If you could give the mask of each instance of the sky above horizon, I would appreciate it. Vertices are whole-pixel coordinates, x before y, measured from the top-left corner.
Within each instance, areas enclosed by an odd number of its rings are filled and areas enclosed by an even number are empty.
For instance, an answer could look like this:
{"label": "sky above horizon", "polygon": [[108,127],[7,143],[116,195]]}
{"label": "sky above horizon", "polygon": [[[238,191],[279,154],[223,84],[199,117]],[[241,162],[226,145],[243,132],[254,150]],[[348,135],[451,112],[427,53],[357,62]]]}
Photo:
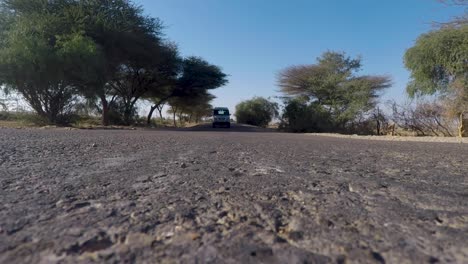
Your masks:
{"label": "sky above horizon", "polygon": [[433,0],[395,0],[391,1],[359,0],[352,1],[334,0],[322,1],[312,0],[144,0],[134,1],[143,7],[147,15],[160,18],[164,22],[166,38],[178,44],[181,56],[200,56],[212,63],[220,66],[229,76],[229,84],[212,92],[217,98],[213,101],[213,106],[228,106],[233,113],[236,103],[256,96],[271,97],[280,96],[276,82],[277,73],[290,65],[313,64],[322,53],[328,50],[346,52],[350,57],[362,56],[363,67],[360,74],[391,75],[394,85],[384,93],[381,102],[393,99],[401,102],[406,99],[405,88],[410,76],[404,67],[403,60],[404,52],[413,45],[418,36],[432,29],[432,21],[443,22],[463,13],[463,7],[448,6]]}

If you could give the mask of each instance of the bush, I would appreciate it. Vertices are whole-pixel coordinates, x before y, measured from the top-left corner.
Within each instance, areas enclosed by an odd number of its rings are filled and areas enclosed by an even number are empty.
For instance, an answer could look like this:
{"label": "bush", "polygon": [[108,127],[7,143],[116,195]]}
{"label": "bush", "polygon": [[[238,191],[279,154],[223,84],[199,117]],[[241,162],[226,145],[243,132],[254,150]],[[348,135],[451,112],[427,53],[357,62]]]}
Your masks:
{"label": "bush", "polygon": [[73,122],[73,126],[78,127],[88,127],[99,126],[103,123],[102,122],[101,118],[97,116],[85,115],[81,115]]}
{"label": "bush", "polygon": [[423,100],[413,104],[409,104],[399,105],[394,102],[392,104],[392,120],[397,126],[405,131],[413,132],[418,136],[441,136],[450,137],[456,135],[456,119],[448,113],[448,109],[450,106],[445,105],[443,101],[427,101]]}
{"label": "bush", "polygon": [[11,112],[3,111],[1,112],[0,113],[0,120],[3,121],[9,121],[18,122],[26,125],[43,126],[49,124],[48,120],[45,118],[40,116],[35,113],[29,112]]}
{"label": "bush", "polygon": [[332,123],[330,115],[327,113],[323,107],[315,103],[309,104],[305,102],[298,99],[292,99],[294,100],[287,101],[282,118],[282,121],[280,127],[282,129],[291,132],[297,132],[301,133],[308,132],[329,132],[332,127]]}
{"label": "bush", "polygon": [[253,99],[241,102],[236,107],[236,114],[237,122],[256,126],[265,127],[276,117],[278,116],[278,107],[277,103],[272,102],[264,98],[260,97],[254,97]]}
{"label": "bush", "polygon": [[1,111],[0,114],[0,120],[5,121],[10,121],[11,119],[11,115],[10,113],[5,111]]}
{"label": "bush", "polygon": [[108,113],[109,123],[113,125],[130,125],[134,124],[137,120],[138,116],[137,115],[137,109],[134,107],[131,111],[130,115],[129,116],[129,120],[125,120],[125,105],[122,100],[118,99],[116,101],[112,102],[109,106]]}

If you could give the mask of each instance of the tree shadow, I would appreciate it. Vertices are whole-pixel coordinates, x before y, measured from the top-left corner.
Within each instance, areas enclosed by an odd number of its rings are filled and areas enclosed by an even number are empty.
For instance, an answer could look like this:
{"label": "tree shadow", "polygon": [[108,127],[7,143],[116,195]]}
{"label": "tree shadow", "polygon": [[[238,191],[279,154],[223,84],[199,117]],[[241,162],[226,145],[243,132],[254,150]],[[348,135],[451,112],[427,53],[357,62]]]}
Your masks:
{"label": "tree shadow", "polygon": [[191,127],[179,128],[172,127],[152,128],[151,130],[169,131],[186,132],[217,132],[221,133],[238,132],[261,133],[277,133],[281,131],[271,128],[265,128],[247,125],[242,124],[232,123],[230,128],[220,127],[213,128],[211,123],[205,123],[203,124],[199,124],[195,126]]}

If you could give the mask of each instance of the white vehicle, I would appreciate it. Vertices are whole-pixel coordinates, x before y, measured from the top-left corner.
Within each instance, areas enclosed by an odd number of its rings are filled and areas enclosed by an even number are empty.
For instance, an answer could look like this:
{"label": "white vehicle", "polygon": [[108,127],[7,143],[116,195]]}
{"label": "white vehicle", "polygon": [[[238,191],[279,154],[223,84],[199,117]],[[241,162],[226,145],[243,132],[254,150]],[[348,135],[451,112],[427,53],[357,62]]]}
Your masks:
{"label": "white vehicle", "polygon": [[214,128],[218,126],[224,126],[228,128],[230,128],[230,116],[229,109],[225,107],[215,107],[213,111],[213,118],[212,127]]}

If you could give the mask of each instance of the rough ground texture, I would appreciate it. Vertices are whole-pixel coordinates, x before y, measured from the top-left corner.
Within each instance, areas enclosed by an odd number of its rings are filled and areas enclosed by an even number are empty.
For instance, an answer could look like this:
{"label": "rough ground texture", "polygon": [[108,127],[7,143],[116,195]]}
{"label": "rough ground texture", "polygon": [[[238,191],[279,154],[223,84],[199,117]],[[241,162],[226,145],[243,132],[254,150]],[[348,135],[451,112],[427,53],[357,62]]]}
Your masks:
{"label": "rough ground texture", "polygon": [[355,135],[350,135],[327,133],[310,133],[307,135],[319,136],[336,137],[343,138],[358,139],[373,140],[396,141],[422,142],[432,142],[455,143],[468,143],[468,138],[464,137],[465,138],[453,137],[442,137],[428,136],[422,137],[410,136],[377,136]]}
{"label": "rough ground texture", "polygon": [[0,263],[148,262],[169,263],[468,263],[468,144],[370,141],[291,134],[249,132],[251,128],[235,127],[231,130],[192,129],[184,131],[24,130],[0,129]]}

